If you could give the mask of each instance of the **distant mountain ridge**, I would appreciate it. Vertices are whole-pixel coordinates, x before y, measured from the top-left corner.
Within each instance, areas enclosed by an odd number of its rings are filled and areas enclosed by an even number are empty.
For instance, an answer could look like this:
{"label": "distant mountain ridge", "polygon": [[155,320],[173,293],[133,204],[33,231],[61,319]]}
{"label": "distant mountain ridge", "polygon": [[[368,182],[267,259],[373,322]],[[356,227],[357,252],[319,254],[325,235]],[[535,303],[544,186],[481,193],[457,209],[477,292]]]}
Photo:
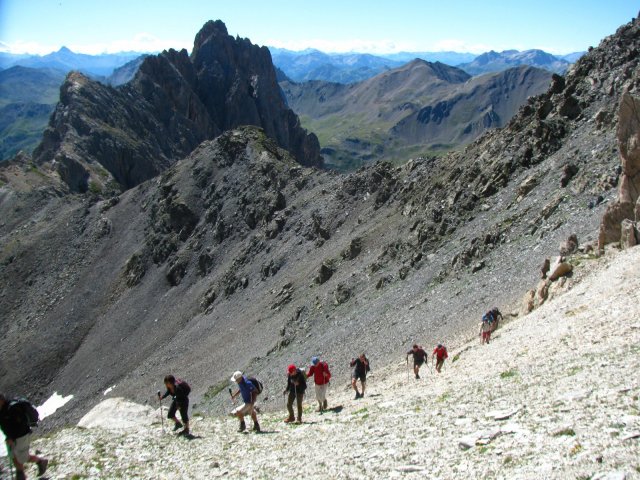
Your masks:
{"label": "distant mountain ridge", "polygon": [[349,170],[377,160],[400,160],[432,151],[437,153],[470,142],[489,128],[503,127],[528,97],[545,91],[551,79],[551,72],[524,66],[480,77],[472,77],[463,70],[440,63],[432,63],[417,59],[401,67],[385,72],[365,81],[347,85],[318,81],[301,83],[281,82],[288,104],[301,116],[304,126],[318,134],[327,164],[340,170]]}
{"label": "distant mountain ridge", "polygon": [[571,53],[563,57],[550,54],[541,50],[507,50],[499,53],[492,51],[478,55],[469,53],[449,52],[404,52],[376,55],[356,53],[327,53],[312,49],[294,51],[269,47],[275,65],[283,71],[292,81],[299,82],[318,80],[340,83],[354,83],[365,80],[390,69],[397,68],[415,59],[419,59],[433,63],[439,62],[451,66],[457,66],[472,75],[501,71],[521,65],[527,65],[548,70],[554,73],[563,73],[569,65],[578,59],[584,52]]}
{"label": "distant mountain ridge", "polygon": [[491,51],[480,55],[470,62],[458,65],[459,67],[473,75],[495,72],[522,65],[528,65],[562,74],[566,71],[571,62],[540,50],[533,49],[524,51],[512,50],[507,50],[500,52]]}
{"label": "distant mountain ridge", "polygon": [[67,72],[72,70],[76,70],[91,76],[107,76],[111,74],[115,68],[119,67],[141,55],[139,52],[123,52],[112,54],[104,54],[94,55],[75,53],[66,47],[62,47],[57,51],[42,56],[36,55],[15,55],[4,53],[0,56],[0,65],[3,68],[8,68],[12,66],[21,66],[33,68],[51,68]]}

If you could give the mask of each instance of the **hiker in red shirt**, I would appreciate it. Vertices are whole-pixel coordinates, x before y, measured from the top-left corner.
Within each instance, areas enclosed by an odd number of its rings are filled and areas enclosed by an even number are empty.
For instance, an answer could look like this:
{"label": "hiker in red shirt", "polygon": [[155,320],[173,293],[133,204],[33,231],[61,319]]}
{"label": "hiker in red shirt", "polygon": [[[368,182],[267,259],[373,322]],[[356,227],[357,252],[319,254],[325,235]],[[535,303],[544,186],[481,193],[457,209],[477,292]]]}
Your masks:
{"label": "hiker in red shirt", "polygon": [[446,347],[439,343],[433,351],[432,356],[432,363],[434,355],[436,358],[436,364],[435,369],[439,374],[446,358],[448,358],[448,353]]}
{"label": "hiker in red shirt", "polygon": [[315,386],[315,392],[319,407],[317,411],[321,413],[327,409],[327,402],[326,395],[331,375],[327,362],[320,361],[318,357],[313,357],[311,362],[312,364],[306,374],[307,378],[311,377],[313,375]]}

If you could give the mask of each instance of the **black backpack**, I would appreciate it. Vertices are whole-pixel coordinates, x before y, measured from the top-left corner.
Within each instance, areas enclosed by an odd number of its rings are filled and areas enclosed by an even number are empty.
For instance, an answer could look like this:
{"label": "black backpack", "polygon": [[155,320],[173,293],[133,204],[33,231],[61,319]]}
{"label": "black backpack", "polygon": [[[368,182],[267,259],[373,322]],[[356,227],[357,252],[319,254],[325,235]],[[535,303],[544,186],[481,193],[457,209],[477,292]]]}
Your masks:
{"label": "black backpack", "polygon": [[257,393],[257,394],[261,394],[263,390],[263,385],[257,378],[253,377],[247,377],[247,380],[251,382],[254,386]]}
{"label": "black backpack", "polygon": [[187,382],[181,379],[176,379],[176,387],[180,386],[180,388],[184,391],[186,395],[189,395],[191,391],[191,388]]}
{"label": "black backpack", "polygon": [[11,401],[9,405],[10,407],[15,409],[22,414],[23,414],[27,424],[30,427],[34,427],[38,425],[39,419],[39,413],[35,407],[27,400],[23,398],[18,398]]}

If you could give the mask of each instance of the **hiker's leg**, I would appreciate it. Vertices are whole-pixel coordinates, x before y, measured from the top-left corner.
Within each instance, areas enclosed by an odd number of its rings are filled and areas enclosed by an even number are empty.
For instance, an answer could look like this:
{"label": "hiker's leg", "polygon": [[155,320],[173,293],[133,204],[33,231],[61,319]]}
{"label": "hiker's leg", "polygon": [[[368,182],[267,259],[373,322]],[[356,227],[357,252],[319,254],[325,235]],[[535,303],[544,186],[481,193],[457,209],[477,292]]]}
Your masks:
{"label": "hiker's leg", "polygon": [[361,379],[361,383],[362,391],[361,396],[364,396],[365,392],[366,384],[366,378],[364,377],[362,378]]}
{"label": "hiker's leg", "polygon": [[303,400],[304,394],[302,393],[298,393],[296,397],[297,407],[297,420],[301,422],[302,416],[302,412]]}
{"label": "hiker's leg", "polygon": [[295,397],[296,396],[294,392],[290,391],[288,395],[287,406],[287,408],[289,416],[288,418],[292,420],[294,419],[293,404]]}
{"label": "hiker's leg", "polygon": [[177,411],[178,407],[178,406],[175,400],[172,400],[167,414],[167,418],[173,420],[174,422],[178,422],[175,415]]}
{"label": "hiker's leg", "polygon": [[185,433],[189,433],[189,422],[188,411],[189,401],[187,397],[179,406],[180,415],[182,419],[184,426]]}
{"label": "hiker's leg", "polygon": [[353,388],[356,392],[356,394],[360,394],[359,393],[357,386],[357,382],[358,378],[355,376],[353,376],[352,379],[352,386]]}

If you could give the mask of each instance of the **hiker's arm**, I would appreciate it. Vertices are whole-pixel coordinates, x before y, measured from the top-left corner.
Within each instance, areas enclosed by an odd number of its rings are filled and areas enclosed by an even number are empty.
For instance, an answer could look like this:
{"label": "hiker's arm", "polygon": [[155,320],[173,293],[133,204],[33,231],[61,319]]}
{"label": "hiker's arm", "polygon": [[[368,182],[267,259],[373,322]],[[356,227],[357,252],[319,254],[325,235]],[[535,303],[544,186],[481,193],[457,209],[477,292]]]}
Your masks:
{"label": "hiker's arm", "polygon": [[163,399],[171,395],[171,392],[167,389],[164,394],[159,398]]}

